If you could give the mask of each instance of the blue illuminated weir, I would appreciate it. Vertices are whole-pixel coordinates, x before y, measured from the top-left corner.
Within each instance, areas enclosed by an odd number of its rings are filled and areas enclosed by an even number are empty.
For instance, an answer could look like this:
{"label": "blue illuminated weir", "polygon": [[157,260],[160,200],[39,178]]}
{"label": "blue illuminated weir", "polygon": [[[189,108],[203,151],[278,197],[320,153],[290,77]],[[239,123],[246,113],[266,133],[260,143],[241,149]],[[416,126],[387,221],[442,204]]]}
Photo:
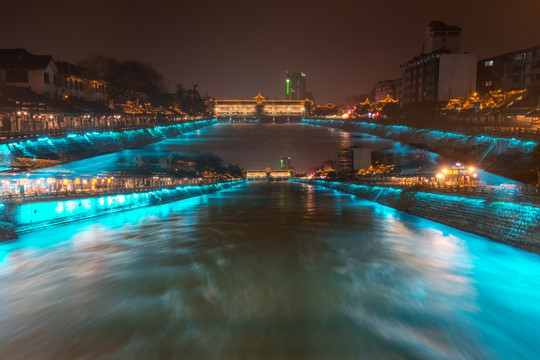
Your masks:
{"label": "blue illuminated weir", "polygon": [[540,253],[540,207],[501,201],[495,201],[466,197],[406,190],[397,188],[360,185],[356,184],[316,180],[293,179],[292,182],[301,182],[325,187],[351,194],[415,215],[514,246],[538,253]]}
{"label": "blue illuminated weir", "polygon": [[214,184],[195,186],[180,186],[173,189],[164,189],[146,192],[127,194],[108,195],[99,197],[46,202],[28,203],[14,205],[10,212],[9,221],[14,224],[18,232],[25,232],[58,224],[120,211],[128,210],[148,206],[157,205],[214,192],[241,184],[242,180]]}
{"label": "blue illuminated weir", "polygon": [[327,119],[303,119],[302,122],[306,124],[341,128],[349,126],[360,132],[371,134],[398,141],[402,141],[406,137],[413,136],[416,142],[435,144],[441,144],[449,142],[458,146],[471,146],[484,148],[488,148],[496,142],[503,144],[508,151],[513,151],[523,153],[529,153],[538,145],[538,141],[526,141],[513,138],[506,138],[487,136],[475,136],[441,131],[437,130],[419,129],[406,126],[377,124],[359,121],[350,121]]}
{"label": "blue illuminated weir", "polygon": [[159,126],[133,130],[98,132],[88,132],[81,134],[69,134],[61,138],[55,138],[41,137],[37,139],[12,142],[0,145],[0,171],[11,169],[11,158],[47,159],[64,161],[85,158],[122,150],[129,148],[145,146],[151,143],[178,136],[217,123],[217,119],[208,119],[163,126]]}

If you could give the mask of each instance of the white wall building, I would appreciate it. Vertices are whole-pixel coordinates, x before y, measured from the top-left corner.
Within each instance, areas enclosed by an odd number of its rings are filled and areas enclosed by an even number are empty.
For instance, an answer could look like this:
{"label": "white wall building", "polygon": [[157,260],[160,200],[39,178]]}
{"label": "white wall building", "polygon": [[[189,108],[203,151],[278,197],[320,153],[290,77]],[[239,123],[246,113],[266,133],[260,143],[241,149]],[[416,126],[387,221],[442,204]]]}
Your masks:
{"label": "white wall building", "polygon": [[447,101],[452,98],[457,98],[466,96],[472,94],[476,91],[477,61],[477,56],[473,54],[461,53],[448,53],[440,55],[439,64],[439,74],[437,98],[438,101]]}

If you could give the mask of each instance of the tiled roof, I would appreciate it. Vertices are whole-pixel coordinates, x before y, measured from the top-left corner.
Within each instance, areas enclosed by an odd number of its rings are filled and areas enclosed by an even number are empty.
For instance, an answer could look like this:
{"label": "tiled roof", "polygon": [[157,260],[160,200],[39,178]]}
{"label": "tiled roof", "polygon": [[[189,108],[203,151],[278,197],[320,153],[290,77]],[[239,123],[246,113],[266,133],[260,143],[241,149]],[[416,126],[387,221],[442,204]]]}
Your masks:
{"label": "tiled roof", "polygon": [[34,55],[30,53],[24,49],[0,49],[0,68],[5,69],[45,69],[52,60],[52,56],[48,55]]}
{"label": "tiled roof", "polygon": [[55,63],[59,71],[59,73],[67,77],[72,76],[72,75],[81,77],[82,75],[83,69],[80,67],[71,63],[63,61],[55,61]]}

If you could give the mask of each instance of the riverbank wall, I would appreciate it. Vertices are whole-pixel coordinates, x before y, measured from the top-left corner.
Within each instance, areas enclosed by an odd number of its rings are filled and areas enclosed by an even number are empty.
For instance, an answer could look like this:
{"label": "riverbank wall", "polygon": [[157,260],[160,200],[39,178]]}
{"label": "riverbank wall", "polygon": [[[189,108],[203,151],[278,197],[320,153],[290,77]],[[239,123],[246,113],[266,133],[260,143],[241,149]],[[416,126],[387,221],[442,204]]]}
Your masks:
{"label": "riverbank wall", "polygon": [[539,141],[490,136],[478,136],[427,129],[419,129],[406,126],[372,123],[356,120],[322,119],[302,119],[303,124],[336,128],[349,132],[356,132],[368,134],[404,143],[425,143],[430,151],[452,159],[470,163],[494,173],[519,180],[526,183],[537,183],[537,172],[529,170],[535,168],[531,163],[531,154],[538,145]]}
{"label": "riverbank wall", "polygon": [[[218,123],[216,119],[209,119],[186,122],[164,126],[159,126],[133,130],[98,132],[90,132],[79,134],[69,134],[61,138],[52,138],[44,137],[32,140],[16,141],[0,145],[0,168],[10,168],[15,163],[23,161],[27,166],[31,166],[32,159],[57,161],[60,163],[87,158],[132,148],[140,147],[169,138],[173,138],[192,131]],[[36,160],[36,167],[39,167]]]}
{"label": "riverbank wall", "polygon": [[421,217],[500,242],[540,254],[540,207],[529,205],[441,194],[437,194],[396,188],[372,186],[317,180],[308,180],[296,179],[291,181],[321,186],[350,194]]}
{"label": "riverbank wall", "polygon": [[234,181],[214,184],[195,186],[184,186],[175,188],[139,193],[111,195],[90,198],[18,204],[0,204],[0,233],[4,234],[0,240],[10,240],[16,238],[16,233],[22,233],[72,221],[148,206],[159,205],[184,199],[191,197],[203,195],[230,188],[242,184],[244,180]]}

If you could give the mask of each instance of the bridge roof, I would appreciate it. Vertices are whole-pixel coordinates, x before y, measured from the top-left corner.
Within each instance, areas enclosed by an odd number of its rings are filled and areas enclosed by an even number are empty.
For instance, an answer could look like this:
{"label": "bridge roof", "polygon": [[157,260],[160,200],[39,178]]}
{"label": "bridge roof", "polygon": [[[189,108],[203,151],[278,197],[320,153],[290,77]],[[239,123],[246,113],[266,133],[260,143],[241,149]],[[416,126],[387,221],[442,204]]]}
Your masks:
{"label": "bridge roof", "polygon": [[[306,100],[261,100],[263,101],[259,103],[269,104],[273,104],[302,105],[304,104]],[[216,105],[223,104],[253,104],[253,105],[257,104],[257,100],[215,100]]]}

